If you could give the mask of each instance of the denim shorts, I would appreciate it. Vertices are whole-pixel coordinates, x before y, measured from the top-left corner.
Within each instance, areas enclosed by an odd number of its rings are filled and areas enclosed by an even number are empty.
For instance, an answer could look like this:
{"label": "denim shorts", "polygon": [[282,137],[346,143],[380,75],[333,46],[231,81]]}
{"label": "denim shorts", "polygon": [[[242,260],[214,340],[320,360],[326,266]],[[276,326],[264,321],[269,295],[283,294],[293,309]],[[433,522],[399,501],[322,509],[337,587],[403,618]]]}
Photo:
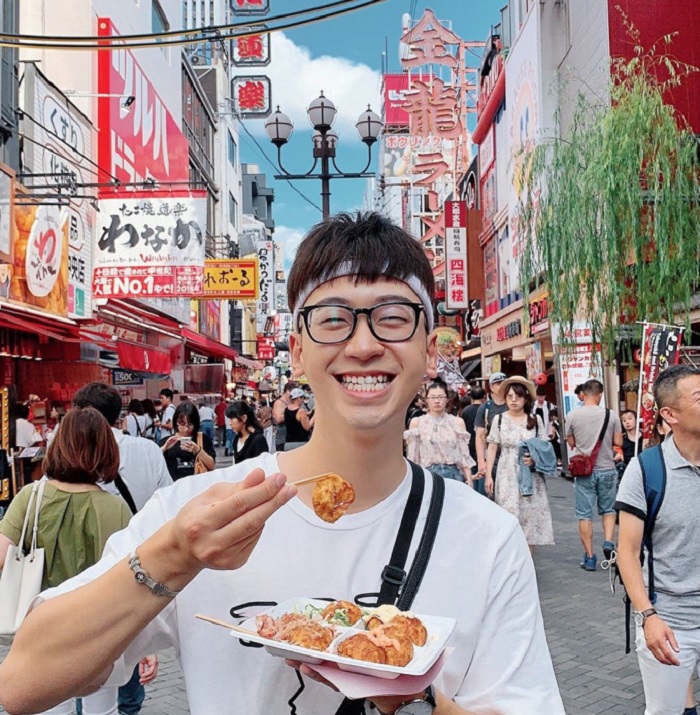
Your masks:
{"label": "denim shorts", "polygon": [[434,464],[426,468],[437,475],[447,479],[451,479],[462,482],[465,481],[462,470],[456,465],[452,464],[447,465],[445,464]]}
{"label": "denim shorts", "polygon": [[599,515],[613,514],[618,482],[616,469],[614,469],[601,471],[595,470],[589,478],[575,478],[574,501],[576,517],[580,520],[593,520],[593,508],[596,501]]}

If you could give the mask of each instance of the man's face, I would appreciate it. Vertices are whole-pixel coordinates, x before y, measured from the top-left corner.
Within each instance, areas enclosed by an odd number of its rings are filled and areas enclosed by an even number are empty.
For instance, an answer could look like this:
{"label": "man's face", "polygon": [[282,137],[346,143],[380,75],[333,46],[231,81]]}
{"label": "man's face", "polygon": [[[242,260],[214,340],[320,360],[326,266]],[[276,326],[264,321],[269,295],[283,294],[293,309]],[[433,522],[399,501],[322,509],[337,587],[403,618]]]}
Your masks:
{"label": "man's face", "polygon": [[543,395],[537,395],[537,402],[539,405],[543,405],[545,401],[545,396]]}
{"label": "man's face", "polygon": [[[328,345],[314,343],[309,337],[305,327],[290,336],[290,346],[295,376],[306,375],[312,387],[319,423],[342,419],[347,426],[355,429],[370,430],[382,427],[392,420],[402,422],[407,408],[419,387],[425,373],[434,378],[437,356],[435,335],[426,336],[425,317],[421,313],[414,336],[407,341],[394,343],[382,342],[372,335],[365,315],[358,316],[355,332],[346,342]],[[368,308],[387,302],[421,302],[414,292],[404,283],[391,280],[381,280],[371,284],[362,283],[355,285],[352,278],[344,277],[322,284],[307,299],[306,306],[325,304],[347,305],[352,308]]]}
{"label": "man's face", "polygon": [[490,384],[490,388],[492,395],[496,397],[500,396],[501,392],[501,388],[503,381],[501,380]]}
{"label": "man's face", "polygon": [[161,403],[163,407],[166,407],[170,405],[171,401],[168,396],[164,395],[160,395],[160,397]]}
{"label": "man's face", "polygon": [[671,404],[661,408],[660,413],[671,429],[675,432],[683,432],[700,436],[700,376],[692,375],[679,380],[677,384],[676,397]]}

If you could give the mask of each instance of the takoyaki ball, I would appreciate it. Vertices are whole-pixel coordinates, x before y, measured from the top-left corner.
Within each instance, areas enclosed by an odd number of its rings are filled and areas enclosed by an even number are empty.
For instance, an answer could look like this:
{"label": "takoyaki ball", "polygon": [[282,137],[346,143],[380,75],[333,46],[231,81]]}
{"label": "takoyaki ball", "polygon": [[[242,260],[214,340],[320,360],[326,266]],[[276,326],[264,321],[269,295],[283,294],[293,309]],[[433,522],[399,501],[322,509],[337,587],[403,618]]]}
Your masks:
{"label": "takoyaki ball", "polygon": [[355,499],[355,493],[352,485],[337,474],[331,473],[327,476],[315,483],[312,495],[312,503],[314,511],[322,520],[333,524],[344,514]]}
{"label": "takoyaki ball", "polygon": [[322,615],[323,620],[345,626],[353,626],[361,619],[363,614],[361,609],[355,604],[348,601],[342,600],[332,602],[323,610]]}
{"label": "takoyaki ball", "polygon": [[415,646],[424,646],[427,640],[427,630],[423,623],[417,618],[413,616],[398,615],[388,623],[380,628],[383,632],[394,637],[408,637]]}
{"label": "takoyaki ball", "polygon": [[327,649],[334,637],[334,633],[333,629],[315,622],[310,622],[296,626],[288,631],[286,639],[289,643],[296,646],[319,651],[323,651]]}
{"label": "takoyaki ball", "polygon": [[359,633],[342,641],[338,644],[337,651],[338,655],[352,659],[365,661],[380,664],[386,664],[386,653],[384,649],[372,641],[366,633]]}
{"label": "takoyaki ball", "polygon": [[390,627],[390,624],[379,628],[374,633],[381,633],[388,640],[382,642],[382,646],[385,652],[387,665],[404,667],[413,659],[414,649],[413,644],[409,638],[404,635],[396,634],[390,634],[386,629]]}

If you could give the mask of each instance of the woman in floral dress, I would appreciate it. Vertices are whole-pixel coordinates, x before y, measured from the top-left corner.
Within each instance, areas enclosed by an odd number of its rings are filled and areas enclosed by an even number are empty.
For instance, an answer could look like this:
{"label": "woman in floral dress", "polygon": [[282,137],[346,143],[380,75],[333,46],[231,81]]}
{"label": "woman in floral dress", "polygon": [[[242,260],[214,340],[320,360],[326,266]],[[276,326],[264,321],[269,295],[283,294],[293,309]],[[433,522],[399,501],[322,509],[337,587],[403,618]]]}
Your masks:
{"label": "woman in floral dress", "polygon": [[447,388],[443,382],[434,382],[428,387],[427,396],[428,414],[411,419],[408,430],[403,433],[406,444],[406,454],[409,459],[443,477],[465,482],[471,486],[471,468],[474,463],[469,453],[469,434],[466,430],[463,420],[448,413],[446,409],[447,403]]}
{"label": "woman in floral dress", "polygon": [[[543,425],[539,417],[531,414],[535,391],[533,384],[522,377],[504,380],[502,390],[509,410],[494,419],[489,433],[485,489],[487,494],[494,497],[495,502],[517,517],[532,551],[533,546],[554,544],[552,520],[544,478],[540,475],[534,475],[534,495],[521,497],[519,485],[520,462],[518,449],[520,442],[535,437],[546,439]],[[499,446],[501,455],[498,460],[494,490],[493,470]]]}

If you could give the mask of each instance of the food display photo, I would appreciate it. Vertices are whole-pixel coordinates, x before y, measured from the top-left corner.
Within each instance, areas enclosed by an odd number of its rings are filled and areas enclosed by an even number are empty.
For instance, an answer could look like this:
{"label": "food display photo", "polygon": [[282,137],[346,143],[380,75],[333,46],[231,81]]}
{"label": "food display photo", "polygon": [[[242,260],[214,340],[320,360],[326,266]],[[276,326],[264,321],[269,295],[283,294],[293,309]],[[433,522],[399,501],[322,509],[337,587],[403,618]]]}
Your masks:
{"label": "food display photo", "polygon": [[342,670],[383,678],[395,678],[401,675],[422,675],[428,671],[444,650],[457,625],[455,619],[402,612],[391,604],[370,609],[342,600],[332,602],[300,597],[285,602],[241,623],[231,634],[240,639],[261,644],[273,655],[312,664],[334,663]]}

